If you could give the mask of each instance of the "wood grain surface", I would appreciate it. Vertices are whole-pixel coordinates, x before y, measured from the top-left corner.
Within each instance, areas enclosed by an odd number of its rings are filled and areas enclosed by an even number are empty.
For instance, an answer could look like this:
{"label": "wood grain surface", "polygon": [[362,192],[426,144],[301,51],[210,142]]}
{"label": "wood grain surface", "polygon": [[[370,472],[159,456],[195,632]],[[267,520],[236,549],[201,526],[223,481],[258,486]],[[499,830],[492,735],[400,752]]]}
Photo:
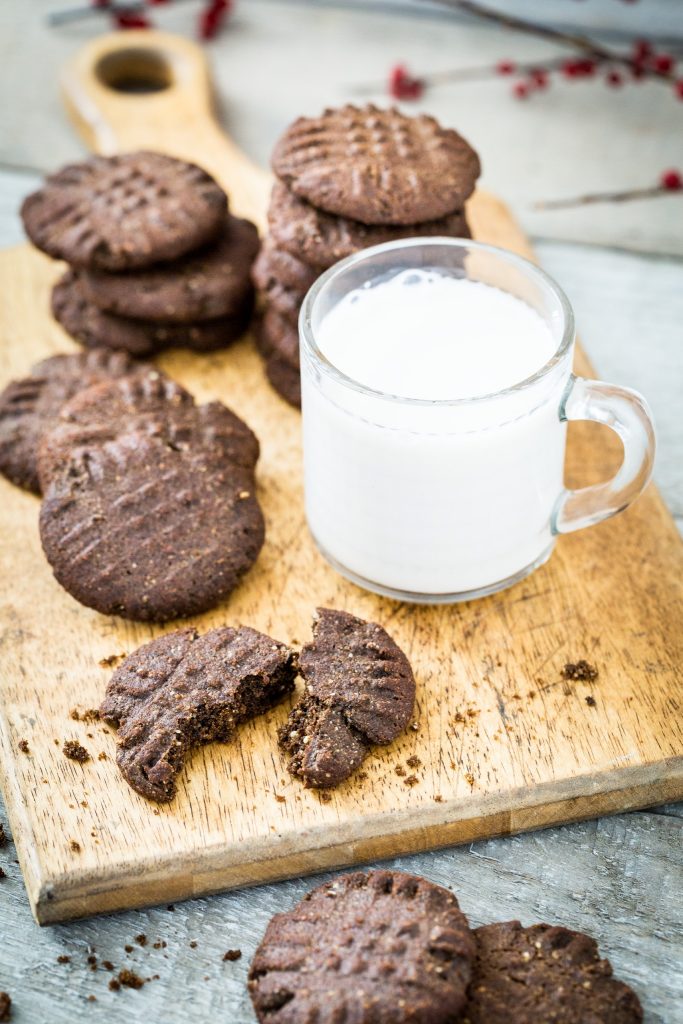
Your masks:
{"label": "wood grain surface", "polygon": [[[594,529],[561,539],[551,562],[517,587],[485,600],[446,608],[418,608],[369,595],[338,577],[314,550],[302,516],[299,416],[268,389],[251,342],[247,338],[227,352],[204,357],[177,352],[159,362],[201,400],[220,397],[249,422],[263,443],[258,483],[269,534],[257,565],[230,601],[193,622],[202,630],[224,623],[245,622],[286,641],[305,642],[315,605],[336,606],[384,623],[411,658],[419,686],[414,730],[367,760],[364,778],[351,779],[326,802],[288,777],[275,744],[275,729],[287,714],[287,705],[242,729],[233,743],[205,748],[190,759],[174,803],[157,809],[129,790],[114,768],[115,735],[102,726],[73,721],[70,712],[98,706],[111,671],[99,661],[131,650],[162,630],[102,617],[80,606],[56,584],[39,546],[36,499],[0,481],[2,661],[0,665],[0,775],[31,905],[39,922],[158,902],[491,835],[515,832],[678,798],[683,794],[683,725],[680,717],[683,591],[681,544],[667,510],[653,487],[627,513]],[[87,111],[91,144],[108,150],[145,144],[203,162],[227,186],[235,211],[262,219],[269,181],[219,136],[206,105],[187,104],[179,132],[156,96],[119,98],[111,107],[83,81],[85,61],[67,83],[72,107]],[[0,255],[1,382],[22,374],[40,357],[77,347],[48,316],[49,289],[60,268],[25,246]],[[568,478],[575,484],[611,474],[619,454],[605,429],[579,427],[570,431]],[[499,201],[477,192],[469,209],[475,237],[527,254],[529,247]],[[562,666],[584,656],[599,668],[593,685],[563,681]],[[82,767],[61,754],[62,742],[78,738],[94,756]],[[420,763],[413,786],[395,771],[415,755]],[[23,738],[31,753],[18,751]],[[579,371],[590,372],[582,356]]]}

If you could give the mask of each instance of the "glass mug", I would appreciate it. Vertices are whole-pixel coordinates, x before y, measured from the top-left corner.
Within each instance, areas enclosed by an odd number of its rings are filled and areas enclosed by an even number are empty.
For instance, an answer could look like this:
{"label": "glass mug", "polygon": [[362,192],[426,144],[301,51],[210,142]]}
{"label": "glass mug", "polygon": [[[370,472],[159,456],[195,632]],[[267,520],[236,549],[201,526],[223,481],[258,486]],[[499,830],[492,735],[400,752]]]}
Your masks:
{"label": "glass mug", "polygon": [[[321,553],[336,570],[363,588],[398,599],[424,603],[445,603],[476,598],[507,588],[546,562],[559,535],[593,525],[625,509],[644,489],[651,475],[655,447],[654,424],[644,399],[632,390],[573,376],[574,318],[570,304],[560,288],[539,268],[511,252],[468,240],[445,238],[414,238],[372,247],[339,262],[319,277],[305,298],[299,319],[302,392],[305,505],[309,529]],[[553,356],[536,373],[512,387],[479,397],[437,401],[399,397],[369,388],[338,370],[319,349],[315,338],[325,314],[349,292],[416,267],[490,284],[525,301],[544,319],[556,344]],[[563,488],[567,420],[592,420],[612,428],[623,441],[624,455],[620,469],[611,481],[574,491]]]}

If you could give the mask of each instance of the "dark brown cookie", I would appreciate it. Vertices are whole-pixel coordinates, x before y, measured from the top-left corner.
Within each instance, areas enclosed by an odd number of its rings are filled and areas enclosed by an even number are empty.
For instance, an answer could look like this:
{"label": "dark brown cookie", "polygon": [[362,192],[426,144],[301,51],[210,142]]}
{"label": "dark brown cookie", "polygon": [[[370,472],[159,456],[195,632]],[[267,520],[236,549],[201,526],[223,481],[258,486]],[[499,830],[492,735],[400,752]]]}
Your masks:
{"label": "dark brown cookie", "polygon": [[555,1024],[577,1024],[584,1021],[593,1024],[637,1024],[644,1019],[639,1000],[630,988],[613,977],[609,961],[600,959],[596,942],[589,936],[563,928],[540,924],[524,929],[517,920],[480,927],[474,933],[477,949],[468,999],[462,1018],[464,1024],[538,1024],[545,1021]]}
{"label": "dark brown cookie", "polygon": [[115,274],[98,271],[83,271],[80,277],[83,293],[89,301],[102,310],[127,318],[166,323],[186,323],[236,315],[242,308],[251,292],[250,273],[259,245],[257,230],[251,222],[228,216],[224,232],[216,243],[172,262],[144,270]]}
{"label": "dark brown cookie", "polygon": [[289,287],[274,279],[270,279],[267,287],[259,292],[260,297],[265,305],[274,309],[296,329],[297,328],[300,309],[305,296],[306,292]]}
{"label": "dark brown cookie", "polygon": [[304,262],[283,248],[278,248],[271,239],[267,238],[262,245],[260,251],[252,269],[252,279],[256,288],[262,291],[266,291],[275,283],[279,283],[296,291],[300,294],[305,294],[320,274],[322,269],[318,266],[313,266]]}
{"label": "dark brown cookie", "polygon": [[289,252],[302,261],[324,268],[365,248],[387,242],[415,236],[471,237],[464,212],[457,211],[442,218],[404,226],[376,225],[368,226],[356,221],[323,212],[297,196],[281,182],[276,182],[272,191],[268,214],[270,231],[276,245]]}
{"label": "dark brown cookie", "polygon": [[258,1020],[264,1024],[303,1024],[315,1021],[319,1024],[451,1024],[459,1019],[471,973],[475,942],[454,894],[420,877],[393,871],[371,871],[345,874],[316,888],[288,912],[273,916],[250,966],[248,986]]}
{"label": "dark brown cookie", "polygon": [[301,409],[301,384],[300,371],[275,351],[267,358],[265,366],[267,378],[274,389],[283,399],[296,408]]}
{"label": "dark brown cookie", "polygon": [[260,331],[264,351],[268,354],[276,353],[290,366],[298,371],[300,363],[298,329],[275,308],[268,305],[263,312]]}
{"label": "dark brown cookie", "polygon": [[239,724],[271,708],[293,689],[296,671],[293,652],[284,645],[250,628],[221,627],[200,636],[194,629],[186,629],[159,637],[130,654],[113,674],[100,710],[102,719],[119,728],[117,762],[124,777],[135,790],[148,799],[161,802],[171,800],[176,790],[176,780],[189,750],[211,742],[229,740]]}
{"label": "dark brown cookie", "polygon": [[39,442],[45,430],[54,425],[64,404],[78,392],[96,383],[130,373],[137,366],[126,353],[103,350],[55,356],[36,364],[27,378],[11,382],[0,395],[0,471],[15,484],[40,494],[37,466],[37,451]]}
{"label": "dark brown cookie", "polygon": [[70,335],[88,348],[112,348],[125,351],[136,357],[151,356],[172,347],[185,347],[197,351],[211,351],[226,347],[244,334],[249,322],[253,306],[253,296],[249,288],[242,307],[234,315],[189,323],[173,323],[165,324],[132,319],[105,312],[89,301],[85,296],[80,273],[69,270],[56,284],[52,293],[52,311],[55,318]]}
{"label": "dark brown cookie", "polygon": [[21,211],[25,229],[32,243],[52,257],[65,260],[74,266],[116,271],[150,266],[154,263],[173,260],[215,239],[223,227],[227,210],[227,197],[213,178],[197,166],[157,152],[141,151],[110,157],[96,156],[78,164],[69,165],[47,178],[44,186],[25,199]]}
{"label": "dark brown cookie", "polygon": [[441,217],[460,209],[473,190],[481,168],[477,154],[456,131],[444,128],[433,118],[424,114],[410,118],[396,109],[380,109],[370,104],[362,108],[347,105],[338,109],[328,109],[318,118],[302,117],[293,122],[275,146],[272,158],[273,171],[297,195],[323,210],[368,224],[389,224],[408,225]]}
{"label": "dark brown cookie", "polygon": [[307,786],[323,788],[336,786],[352,774],[372,744],[388,744],[407,727],[413,713],[415,694],[415,681],[411,667],[405,655],[382,627],[341,611],[320,608],[313,627],[314,641],[303,648],[299,661],[305,684],[304,696],[279,732],[280,747],[291,756],[288,766],[291,773],[302,778]]}
{"label": "dark brown cookie", "polygon": [[155,372],[141,373],[85,390],[63,408],[59,424],[44,434],[38,457],[38,473],[45,497],[39,514],[42,545],[58,582],[81,603],[102,612],[139,620],[162,621],[201,613],[228,596],[257,558],[264,539],[264,521],[255,493],[254,467],[258,456],[258,441],[246,425],[218,401],[199,406],[183,388]]}

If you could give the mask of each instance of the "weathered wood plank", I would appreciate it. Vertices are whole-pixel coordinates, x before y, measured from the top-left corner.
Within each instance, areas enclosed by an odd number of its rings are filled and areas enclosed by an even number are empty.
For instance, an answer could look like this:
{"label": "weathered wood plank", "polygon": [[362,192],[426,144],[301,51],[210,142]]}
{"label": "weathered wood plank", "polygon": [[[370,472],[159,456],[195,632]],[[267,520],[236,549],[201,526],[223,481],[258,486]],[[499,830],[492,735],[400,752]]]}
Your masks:
{"label": "weathered wood plank", "polygon": [[[94,1024],[126,1019],[132,1024],[163,1020],[168,1024],[185,1024],[191,1007],[193,1020],[208,1020],[217,1011],[232,1024],[251,1024],[254,1019],[244,985],[248,963],[271,915],[290,906],[323,877],[293,881],[176,904],[175,913],[163,908],[114,915],[41,930],[33,924],[12,847],[0,852],[0,863],[11,876],[0,883],[0,985],[15,997],[20,1024],[68,1024],[81,1017]],[[681,973],[683,910],[680,881],[683,868],[679,821],[656,813],[644,812],[384,862],[392,866],[424,875],[454,889],[473,925],[516,917],[527,923],[544,920],[587,931],[596,937],[603,953],[611,958],[616,973],[636,989],[646,1009],[646,1024],[674,1024],[683,1001],[683,977]],[[101,968],[92,973],[85,960],[93,950],[100,960],[135,969],[141,976],[161,975],[138,992],[111,993],[107,987],[109,973]],[[221,957],[228,948],[242,948],[242,960],[223,964]],[[133,940],[141,931],[149,937],[143,950]],[[57,965],[59,955],[71,956],[71,964]],[[166,941],[166,949],[153,950],[154,941]],[[88,995],[96,995],[97,1003],[86,1003]]]}

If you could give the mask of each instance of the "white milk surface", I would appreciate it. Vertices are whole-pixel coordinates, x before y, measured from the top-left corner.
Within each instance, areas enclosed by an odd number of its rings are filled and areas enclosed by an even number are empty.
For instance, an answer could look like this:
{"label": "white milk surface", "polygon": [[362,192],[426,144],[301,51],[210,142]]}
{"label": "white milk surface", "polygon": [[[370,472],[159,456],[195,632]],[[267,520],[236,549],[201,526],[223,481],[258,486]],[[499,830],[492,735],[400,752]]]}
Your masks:
{"label": "white milk surface", "polygon": [[[552,550],[551,514],[562,487],[565,429],[557,413],[569,369],[562,367],[532,385],[508,395],[448,405],[446,401],[495,394],[527,379],[547,363],[560,343],[542,317],[524,302],[489,285],[421,270],[407,270],[389,280],[351,292],[327,313],[315,332],[318,346],[334,367],[365,386],[409,401],[369,395],[316,373],[302,352],[302,380],[306,509],[310,528],[320,547],[345,571],[387,590],[440,597],[491,588],[541,561]],[[441,400],[435,405],[416,404],[409,399]]]}

